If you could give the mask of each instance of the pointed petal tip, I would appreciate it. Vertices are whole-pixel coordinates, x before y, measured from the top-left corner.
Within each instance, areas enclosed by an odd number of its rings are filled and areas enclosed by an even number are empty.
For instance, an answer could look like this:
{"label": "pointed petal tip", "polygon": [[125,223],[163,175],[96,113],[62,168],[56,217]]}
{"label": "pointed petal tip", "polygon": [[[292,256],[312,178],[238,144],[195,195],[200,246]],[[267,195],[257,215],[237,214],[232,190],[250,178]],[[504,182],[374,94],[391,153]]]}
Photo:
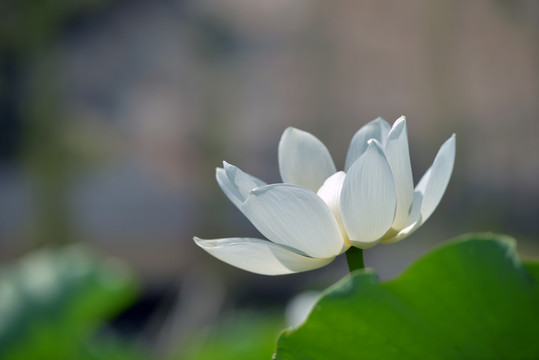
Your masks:
{"label": "pointed petal tip", "polygon": [[225,161],[223,161],[223,169],[226,175],[226,176],[230,178],[230,181],[234,182],[233,177],[233,175],[231,178],[231,175],[235,169],[236,167]]}
{"label": "pointed petal tip", "polygon": [[403,115],[402,115],[394,122],[393,127],[394,128],[396,128],[398,126],[405,126],[406,124],[406,117]]}
{"label": "pointed petal tip", "polygon": [[383,148],[381,143],[376,139],[372,138],[367,141],[368,145],[367,151],[368,151],[373,148],[375,148],[383,153]]}
{"label": "pointed petal tip", "polygon": [[230,176],[230,172],[237,168],[233,165],[225,161],[223,161],[223,169],[227,175],[228,176]]}
{"label": "pointed petal tip", "polygon": [[453,156],[456,150],[456,135],[454,132],[442,145],[441,147],[450,147],[453,154]]}
{"label": "pointed petal tip", "polygon": [[388,135],[388,141],[397,139],[398,138],[404,133],[402,132],[406,132],[405,134],[407,137],[407,128],[406,119],[404,116],[400,116],[394,123]]}
{"label": "pointed petal tip", "polygon": [[197,246],[201,248],[206,250],[214,248],[219,247],[219,239],[202,239],[194,235],[193,240]]}
{"label": "pointed petal tip", "polygon": [[222,166],[220,167],[218,166],[214,169],[216,169],[216,173],[218,173],[220,171],[224,171],[230,164],[223,160],[222,162]]}
{"label": "pointed petal tip", "polygon": [[380,154],[385,158],[386,158],[385,151],[384,153],[383,145],[376,139],[371,139],[369,140],[368,141],[368,146],[364,154],[371,152],[376,152]]}

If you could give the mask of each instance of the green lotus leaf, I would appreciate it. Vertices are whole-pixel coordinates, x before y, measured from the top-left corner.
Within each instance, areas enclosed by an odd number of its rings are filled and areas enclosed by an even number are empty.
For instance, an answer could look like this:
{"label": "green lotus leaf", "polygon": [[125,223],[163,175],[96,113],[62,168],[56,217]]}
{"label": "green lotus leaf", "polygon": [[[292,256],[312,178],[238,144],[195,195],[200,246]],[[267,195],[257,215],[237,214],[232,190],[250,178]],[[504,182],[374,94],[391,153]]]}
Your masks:
{"label": "green lotus leaf", "polygon": [[404,273],[391,281],[380,282],[372,269],[359,270],[351,274],[325,292],[304,324],[297,328],[284,331],[278,340],[275,359],[482,359],[539,359],[539,263],[522,263],[517,254],[514,240],[505,236],[490,234],[469,234],[461,237],[431,252],[411,265]]}

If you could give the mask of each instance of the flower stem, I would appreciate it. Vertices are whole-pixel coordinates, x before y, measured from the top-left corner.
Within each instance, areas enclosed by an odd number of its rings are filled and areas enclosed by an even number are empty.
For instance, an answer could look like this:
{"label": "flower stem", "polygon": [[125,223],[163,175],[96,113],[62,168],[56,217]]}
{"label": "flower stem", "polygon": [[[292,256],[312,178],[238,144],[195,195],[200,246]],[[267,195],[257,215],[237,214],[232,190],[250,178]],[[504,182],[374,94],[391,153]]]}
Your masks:
{"label": "flower stem", "polygon": [[363,251],[362,249],[354,247],[350,247],[346,252],[346,256],[348,265],[350,272],[364,268]]}

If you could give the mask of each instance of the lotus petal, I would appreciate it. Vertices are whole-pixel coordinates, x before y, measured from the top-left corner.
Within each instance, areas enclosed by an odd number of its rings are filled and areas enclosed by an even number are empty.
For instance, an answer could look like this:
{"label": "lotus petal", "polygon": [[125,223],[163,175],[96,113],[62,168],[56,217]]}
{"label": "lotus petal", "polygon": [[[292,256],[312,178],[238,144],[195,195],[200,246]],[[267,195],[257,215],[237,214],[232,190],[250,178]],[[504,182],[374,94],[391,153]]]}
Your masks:
{"label": "lotus petal", "polygon": [[285,130],[282,136],[279,144],[278,153],[279,168],[283,182],[286,183],[299,185],[316,192],[327,178],[336,172],[336,168],[329,152],[325,145],[313,135],[309,133],[295,128],[290,127]]}
{"label": "lotus petal", "polygon": [[373,120],[362,127],[356,132],[351,141],[347,154],[345,164],[345,170],[347,173],[353,164],[366,150],[368,146],[368,141],[371,139],[377,139],[383,146],[391,127],[383,118],[379,117],[377,119]]}
{"label": "lotus petal", "polygon": [[375,245],[389,229],[394,219],[397,200],[392,173],[380,143],[375,140],[371,140],[366,151],[354,164],[350,169],[344,181],[341,196],[341,215],[351,243],[354,246],[365,249]]}
{"label": "lotus petal", "polygon": [[329,208],[322,199],[312,192],[302,187],[289,184],[275,184],[258,188],[252,191],[242,207],[242,211],[258,230],[272,242],[291,247],[308,256],[323,258],[333,257],[339,253],[343,245],[343,239],[337,221]]}
{"label": "lotus petal", "polygon": [[278,275],[287,274],[315,269],[329,264],[334,258],[312,258],[297,253],[284,246],[272,243],[270,241],[254,238],[229,238],[206,240],[200,239],[195,237],[194,240],[197,245],[218,259],[229,264],[250,272],[266,275]]}

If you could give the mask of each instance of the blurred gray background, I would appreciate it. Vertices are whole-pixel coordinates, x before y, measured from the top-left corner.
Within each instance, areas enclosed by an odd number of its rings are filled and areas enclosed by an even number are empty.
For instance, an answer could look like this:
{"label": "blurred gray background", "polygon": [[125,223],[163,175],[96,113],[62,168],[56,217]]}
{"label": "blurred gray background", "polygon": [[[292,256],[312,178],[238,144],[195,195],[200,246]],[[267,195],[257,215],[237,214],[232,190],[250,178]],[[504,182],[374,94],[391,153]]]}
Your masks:
{"label": "blurred gray background", "polygon": [[493,231],[516,236],[522,257],[539,257],[539,2],[534,0],[412,1],[232,0],[133,0],[87,0],[76,2],[50,1],[2,1],[0,10],[0,262],[8,262],[43,245],[84,242],[127,261],[139,274],[147,292],[174,302],[175,315],[162,315],[161,321],[169,334],[182,334],[211,321],[223,311],[250,306],[280,306],[300,290],[323,289],[347,273],[344,258],[313,272],[274,278],[250,274],[219,262],[195,246],[191,237],[258,236],[257,232],[221,192],[213,175],[223,159],[268,182],[278,182],[277,146],[281,133],[290,125],[313,133],[327,145],[338,167],[342,169],[350,137],[364,124],[380,115],[392,124],[401,114],[407,116],[413,172],[416,183],[429,166],[440,146],[453,132],[457,134],[457,156],[452,180],[437,211],[421,229],[402,242],[365,251],[366,265],[373,266],[383,279],[395,276],[418,256],[439,243],[466,232]]}

